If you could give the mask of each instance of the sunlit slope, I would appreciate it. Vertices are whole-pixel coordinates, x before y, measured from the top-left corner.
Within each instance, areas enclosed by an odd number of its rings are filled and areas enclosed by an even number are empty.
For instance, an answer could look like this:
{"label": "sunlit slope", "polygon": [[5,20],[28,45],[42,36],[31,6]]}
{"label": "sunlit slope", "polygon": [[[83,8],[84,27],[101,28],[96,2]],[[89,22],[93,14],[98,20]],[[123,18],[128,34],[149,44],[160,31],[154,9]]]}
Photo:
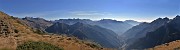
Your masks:
{"label": "sunlit slope", "polygon": [[147,50],[180,50],[180,40],[175,40],[177,41],[171,41],[173,42],[163,44],[161,45],[155,46],[154,48],[150,48]]}

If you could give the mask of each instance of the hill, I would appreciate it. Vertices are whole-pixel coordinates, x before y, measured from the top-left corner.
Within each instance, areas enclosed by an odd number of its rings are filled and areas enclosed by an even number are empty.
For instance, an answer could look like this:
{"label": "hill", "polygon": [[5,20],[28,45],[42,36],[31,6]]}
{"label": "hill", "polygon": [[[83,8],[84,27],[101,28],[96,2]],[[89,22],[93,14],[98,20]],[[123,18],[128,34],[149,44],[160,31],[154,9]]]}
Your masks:
{"label": "hill", "polygon": [[180,40],[175,40],[177,41],[174,41],[160,45],[156,46],[152,48],[148,48],[147,50],[180,50]]}

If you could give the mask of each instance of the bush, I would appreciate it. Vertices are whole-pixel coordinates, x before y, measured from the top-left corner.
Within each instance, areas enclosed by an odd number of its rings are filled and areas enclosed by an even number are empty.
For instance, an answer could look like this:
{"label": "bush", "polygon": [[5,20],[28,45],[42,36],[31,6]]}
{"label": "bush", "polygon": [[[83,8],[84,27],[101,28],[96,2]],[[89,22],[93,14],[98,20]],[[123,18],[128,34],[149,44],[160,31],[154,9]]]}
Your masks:
{"label": "bush", "polygon": [[16,29],[13,31],[16,33],[20,32]]}
{"label": "bush", "polygon": [[63,49],[48,43],[42,42],[35,42],[29,41],[31,42],[25,42],[25,43],[18,46],[17,45],[17,49],[15,50],[63,50]]}
{"label": "bush", "polygon": [[40,35],[45,34],[45,32],[41,30],[38,29],[37,28],[34,32],[38,34],[42,34]]}
{"label": "bush", "polygon": [[94,44],[87,43],[86,45],[90,46],[92,48],[99,48],[99,46]]}
{"label": "bush", "polygon": [[173,49],[175,50],[180,50],[180,47],[176,48]]}

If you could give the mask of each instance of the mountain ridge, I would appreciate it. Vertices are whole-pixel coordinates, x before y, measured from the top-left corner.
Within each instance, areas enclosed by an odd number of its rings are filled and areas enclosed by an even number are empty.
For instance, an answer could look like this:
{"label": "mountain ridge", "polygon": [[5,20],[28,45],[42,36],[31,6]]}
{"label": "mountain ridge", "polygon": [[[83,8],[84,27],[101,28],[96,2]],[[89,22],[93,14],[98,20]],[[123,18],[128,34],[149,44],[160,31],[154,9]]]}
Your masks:
{"label": "mountain ridge", "polygon": [[177,15],[176,17],[168,22],[164,25],[160,27],[154,31],[150,32],[148,32],[146,36],[135,42],[131,47],[136,48],[151,48],[157,45],[159,45],[173,41],[178,40],[179,40],[180,36],[179,38],[180,33],[179,35],[180,29],[179,30],[180,25],[179,27],[180,23],[179,24],[180,19],[180,16]]}
{"label": "mountain ridge", "polygon": [[47,32],[59,34],[66,34],[71,36],[71,35],[80,38],[78,39],[82,39],[86,40],[84,39],[91,40],[100,44],[105,47],[116,48],[120,46],[119,41],[120,40],[115,37],[119,37],[112,31],[95,25],[93,26],[88,24],[84,24],[79,22],[72,25],[70,25],[63,23],[56,23],[45,30],[47,31]]}
{"label": "mountain ridge", "polygon": [[69,24],[71,25],[76,23],[79,22],[84,24],[97,25],[104,28],[109,29],[120,35],[124,32],[132,27],[133,27],[133,26],[129,24],[122,21],[120,21],[109,19],[102,19],[97,21],[93,21],[89,19],[58,19],[60,20],[55,20],[55,22],[57,22]]}

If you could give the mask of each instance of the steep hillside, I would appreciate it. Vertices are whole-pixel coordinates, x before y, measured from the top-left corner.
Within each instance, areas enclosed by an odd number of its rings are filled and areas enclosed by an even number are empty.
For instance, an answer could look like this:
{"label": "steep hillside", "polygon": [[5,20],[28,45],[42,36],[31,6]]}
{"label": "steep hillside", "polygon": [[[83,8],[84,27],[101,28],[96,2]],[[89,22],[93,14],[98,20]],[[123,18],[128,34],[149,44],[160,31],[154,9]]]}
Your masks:
{"label": "steep hillside", "polygon": [[146,36],[140,39],[130,46],[131,49],[131,47],[137,49],[143,48],[142,49],[146,48],[150,48],[156,46],[156,45],[160,45],[166,43],[177,40],[180,40],[180,36],[179,38],[180,34],[179,35],[180,31],[180,28],[179,30],[180,26],[180,21],[179,23],[180,19],[180,16],[176,16],[175,18],[164,25],[154,31],[150,32],[148,32]]}
{"label": "steep hillside", "polygon": [[139,38],[144,37],[147,33],[148,32],[154,31],[155,30],[163,25],[169,21],[169,19],[167,18],[159,18],[155,20],[150,23],[145,23],[145,22],[140,24],[136,26],[135,26],[127,31],[121,36],[129,38],[135,38],[133,37]]}
{"label": "steep hillside", "polygon": [[135,35],[142,31],[149,26],[149,23],[143,22],[145,23],[142,23],[138,25],[133,27],[127,31],[123,34],[120,36],[127,38],[127,39],[135,37]]}
{"label": "steep hillside", "polygon": [[96,26],[93,26],[88,24],[84,24],[79,22],[72,25],[70,25],[63,23],[56,23],[53,25],[47,28],[46,31],[50,33],[62,34],[66,34],[71,36],[71,35],[80,38],[78,39],[89,40],[96,42],[100,44],[104,47],[112,48],[116,48],[120,46],[121,45],[118,38],[117,39],[118,35],[117,34],[110,30],[94,25]]}
{"label": "steep hillside", "polygon": [[174,41],[160,45],[156,46],[152,48],[148,48],[147,50],[180,50],[180,40],[175,40],[177,41]]}
{"label": "steep hillside", "polygon": [[34,30],[29,27],[26,26],[28,25],[22,24],[24,23],[18,20],[20,19],[12,17],[2,12],[0,12],[0,36],[1,34],[0,38],[1,42],[0,43],[0,50],[6,49],[9,50],[16,50],[17,46],[29,41],[40,41],[52,44],[53,45],[57,46],[64,49],[65,50],[72,50],[70,49],[77,50],[106,50],[102,48],[97,46],[96,45],[89,42],[81,41],[83,40],[78,40],[78,39],[74,37],[69,37],[60,35],[56,35],[42,34],[38,34],[42,32],[38,32],[37,30]]}
{"label": "steep hillside", "polygon": [[125,40],[128,46],[130,45],[139,39],[146,36],[147,33],[155,30],[167,23],[169,20],[168,18],[159,18],[150,23],[145,23],[145,22],[133,27],[127,31],[121,36],[123,37],[127,40]]}
{"label": "steep hillside", "polygon": [[132,27],[134,27],[132,25],[121,21],[118,21],[110,19],[104,19],[97,21],[93,21],[89,19],[60,19],[53,22],[56,22],[65,23],[69,25],[75,24],[75,23],[79,22],[84,24],[97,25],[104,28],[109,29],[120,35]]}

